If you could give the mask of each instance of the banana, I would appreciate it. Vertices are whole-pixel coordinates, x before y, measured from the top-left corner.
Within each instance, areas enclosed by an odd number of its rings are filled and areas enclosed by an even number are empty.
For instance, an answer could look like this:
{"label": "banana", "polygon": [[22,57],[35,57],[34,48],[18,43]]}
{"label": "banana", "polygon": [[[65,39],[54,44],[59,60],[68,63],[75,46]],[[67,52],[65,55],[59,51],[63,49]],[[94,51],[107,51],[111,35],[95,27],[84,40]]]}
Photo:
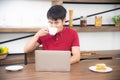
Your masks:
{"label": "banana", "polygon": [[1,53],[6,54],[8,53],[8,49],[9,48],[5,47],[3,48],[3,52]]}
{"label": "banana", "polygon": [[8,52],[8,47],[0,47],[0,54],[7,54]]}

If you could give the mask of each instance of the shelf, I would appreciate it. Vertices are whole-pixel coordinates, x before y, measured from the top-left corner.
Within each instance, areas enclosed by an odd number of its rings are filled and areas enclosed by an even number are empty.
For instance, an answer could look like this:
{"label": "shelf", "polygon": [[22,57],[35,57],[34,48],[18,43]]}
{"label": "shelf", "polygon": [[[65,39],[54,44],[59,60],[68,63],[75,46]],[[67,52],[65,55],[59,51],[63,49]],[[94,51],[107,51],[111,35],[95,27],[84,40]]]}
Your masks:
{"label": "shelf", "polygon": [[[82,27],[75,26],[71,28],[79,32],[98,32],[107,31],[105,32],[110,31],[120,31],[120,27],[110,26],[104,26],[97,28],[93,26],[83,27]],[[0,28],[0,33],[29,33],[33,32],[34,33],[41,29],[42,28]]]}
{"label": "shelf", "polygon": [[120,3],[120,0],[63,0],[63,2],[69,2],[67,3],[71,2],[75,2],[88,3],[116,3],[116,4]]}
{"label": "shelf", "polygon": [[0,28],[0,33],[25,33],[23,32],[27,33],[32,32],[37,32],[37,31],[41,29],[39,28]]}
{"label": "shelf", "polygon": [[110,26],[105,26],[99,27],[90,26],[86,27],[74,27],[72,28],[79,32],[100,32],[107,31],[105,32],[112,31],[120,31],[120,27]]}

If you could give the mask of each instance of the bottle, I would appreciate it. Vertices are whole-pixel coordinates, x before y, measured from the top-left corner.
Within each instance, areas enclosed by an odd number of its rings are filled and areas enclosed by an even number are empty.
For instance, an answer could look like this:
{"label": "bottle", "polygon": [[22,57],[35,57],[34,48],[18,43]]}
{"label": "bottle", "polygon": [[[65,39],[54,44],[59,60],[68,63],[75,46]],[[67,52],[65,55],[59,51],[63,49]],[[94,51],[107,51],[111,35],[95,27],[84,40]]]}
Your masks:
{"label": "bottle", "polygon": [[80,27],[86,27],[87,26],[87,22],[86,17],[81,16],[80,19]]}
{"label": "bottle", "polygon": [[73,25],[73,19],[72,21],[73,14],[73,10],[69,10],[69,27],[72,27]]}

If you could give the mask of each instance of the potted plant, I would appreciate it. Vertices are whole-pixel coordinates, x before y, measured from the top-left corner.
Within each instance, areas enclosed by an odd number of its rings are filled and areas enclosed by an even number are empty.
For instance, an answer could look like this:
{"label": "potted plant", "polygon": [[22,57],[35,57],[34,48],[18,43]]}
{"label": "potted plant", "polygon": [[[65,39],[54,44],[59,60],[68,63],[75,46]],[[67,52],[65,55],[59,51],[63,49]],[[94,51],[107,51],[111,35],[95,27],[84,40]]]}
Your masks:
{"label": "potted plant", "polygon": [[112,18],[114,23],[115,23],[115,26],[120,27],[120,14],[119,16],[115,16]]}

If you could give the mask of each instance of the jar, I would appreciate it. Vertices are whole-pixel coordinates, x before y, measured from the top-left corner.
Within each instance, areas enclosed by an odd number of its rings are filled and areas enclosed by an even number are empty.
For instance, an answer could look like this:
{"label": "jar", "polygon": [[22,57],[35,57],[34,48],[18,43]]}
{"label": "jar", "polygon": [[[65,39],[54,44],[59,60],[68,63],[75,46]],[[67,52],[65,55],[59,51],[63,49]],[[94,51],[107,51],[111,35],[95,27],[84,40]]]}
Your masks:
{"label": "jar", "polygon": [[95,19],[95,26],[97,27],[101,27],[102,25],[102,17],[100,16],[96,16]]}
{"label": "jar", "polygon": [[87,26],[87,22],[86,17],[81,16],[80,19],[80,27],[86,27]]}

